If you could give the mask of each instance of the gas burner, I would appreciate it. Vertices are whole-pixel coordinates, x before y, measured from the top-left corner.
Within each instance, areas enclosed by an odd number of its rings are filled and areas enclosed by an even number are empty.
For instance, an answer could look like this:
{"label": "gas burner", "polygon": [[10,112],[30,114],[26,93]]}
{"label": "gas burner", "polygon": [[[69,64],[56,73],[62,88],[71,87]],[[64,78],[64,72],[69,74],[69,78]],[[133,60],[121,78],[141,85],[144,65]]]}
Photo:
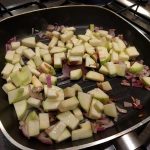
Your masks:
{"label": "gas burner", "polygon": [[116,0],[116,2],[117,2],[126,7],[126,8],[123,9],[123,11],[125,10],[129,10],[129,9],[135,13],[139,15],[148,19],[150,19],[150,1],[146,0],[135,0],[137,1],[129,0]]}

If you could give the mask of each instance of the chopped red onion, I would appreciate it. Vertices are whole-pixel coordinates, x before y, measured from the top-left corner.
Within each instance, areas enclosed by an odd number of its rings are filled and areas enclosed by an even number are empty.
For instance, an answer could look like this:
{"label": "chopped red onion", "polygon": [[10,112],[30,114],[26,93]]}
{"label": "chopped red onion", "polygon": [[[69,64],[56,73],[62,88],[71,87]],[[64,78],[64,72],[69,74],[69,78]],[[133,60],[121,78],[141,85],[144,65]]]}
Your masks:
{"label": "chopped red onion", "polygon": [[138,87],[142,88],[143,86],[143,84],[139,81],[141,80],[137,80],[137,81],[132,83],[133,88],[134,87]]}
{"label": "chopped red onion", "polygon": [[46,77],[47,86],[50,88],[52,85],[51,79],[51,75],[48,74]]}
{"label": "chopped red onion", "polygon": [[19,128],[22,132],[25,137],[30,138],[28,133],[27,126],[25,122],[21,121],[20,124]]}
{"label": "chopped red onion", "polygon": [[127,108],[132,107],[132,103],[125,101],[124,102],[124,107],[126,107]]}
{"label": "chopped red onion", "polygon": [[131,75],[125,75],[125,78],[129,80],[133,78]]}
{"label": "chopped red onion", "polygon": [[61,29],[60,25],[59,27],[58,25],[57,28],[55,26],[55,30],[59,32]]}
{"label": "chopped red onion", "polygon": [[91,57],[95,60],[96,63],[99,57],[98,53],[94,53]]}
{"label": "chopped red onion", "polygon": [[70,72],[70,68],[68,64],[66,63],[64,63],[63,66],[62,71],[63,77],[69,77]]}
{"label": "chopped red onion", "polygon": [[111,36],[115,37],[115,30],[117,29],[109,29],[109,31],[108,31],[110,35],[113,35]]}
{"label": "chopped red onion", "polygon": [[150,87],[145,86],[145,90],[146,88],[149,92],[150,91]]}
{"label": "chopped red onion", "polygon": [[39,107],[40,108],[36,108],[42,113],[44,113],[44,110],[43,109]]}
{"label": "chopped red onion", "polygon": [[51,133],[51,131],[55,125],[53,125],[51,126],[44,131],[46,132],[44,133],[49,134],[50,131]]}
{"label": "chopped red onion", "polygon": [[132,105],[133,103],[133,108],[138,109],[142,109],[143,107],[143,105],[142,105],[140,100],[131,96],[131,97],[133,101]]}
{"label": "chopped red onion", "polygon": [[48,25],[47,30],[52,31],[56,28],[55,27],[54,25]]}
{"label": "chopped red onion", "polygon": [[38,93],[42,91],[44,89],[41,87],[33,87],[32,91],[34,92],[32,93]]}
{"label": "chopped red onion", "polygon": [[24,121],[20,121],[19,124],[20,125],[19,128],[24,125]]}
{"label": "chopped red onion", "polygon": [[132,83],[137,81],[137,79],[133,78],[131,80]]}
{"label": "chopped red onion", "polygon": [[145,115],[142,113],[137,116],[140,118],[144,116]]}
{"label": "chopped red onion", "polygon": [[98,120],[96,120],[96,122],[104,125],[109,123],[110,121],[110,119],[105,117],[106,118],[102,118]]}
{"label": "chopped red onion", "polygon": [[[107,127],[108,129],[107,125],[102,125],[104,126],[97,126],[97,131],[99,132],[100,131],[104,131]],[[105,127],[106,127],[106,128],[105,129]]]}
{"label": "chopped red onion", "polygon": [[114,120],[116,123],[118,121],[118,117],[115,117]]}
{"label": "chopped red onion", "polygon": [[38,140],[45,144],[52,144],[53,143],[51,139],[49,138],[45,132],[41,132],[37,137]]}
{"label": "chopped red onion", "polygon": [[91,123],[91,125],[93,133],[96,133],[100,131],[104,131],[105,129],[103,126],[97,123]]}
{"label": "chopped red onion", "polygon": [[133,74],[129,72],[127,72],[127,75],[131,76],[133,79],[133,77],[137,77],[138,75],[137,74]]}
{"label": "chopped red onion", "polygon": [[36,33],[41,32],[39,30],[36,29],[34,30]]}
{"label": "chopped red onion", "polygon": [[88,118],[89,118],[88,113],[83,113],[84,116]]}
{"label": "chopped red onion", "polygon": [[34,28],[31,29],[31,33],[33,36],[34,32]]}
{"label": "chopped red onion", "polygon": [[116,107],[118,111],[118,112],[123,113],[127,113],[127,110],[119,107],[120,106],[116,106]]}
{"label": "chopped red onion", "polygon": [[54,113],[49,113],[49,118],[50,122],[55,122],[56,120],[56,114]]}
{"label": "chopped red onion", "polygon": [[124,39],[123,34],[119,34],[118,36],[122,41]]}
{"label": "chopped red onion", "polygon": [[114,124],[111,120],[108,124],[102,125],[102,128],[106,129],[111,127],[115,125]]}
{"label": "chopped red onion", "polygon": [[97,32],[100,28],[95,26],[94,31]]}
{"label": "chopped red onion", "polygon": [[12,37],[12,38],[8,40],[7,44],[11,44],[11,42],[13,42],[17,41],[16,36]]}
{"label": "chopped red onion", "polygon": [[40,73],[44,73],[43,69],[40,67],[39,66],[38,70]]}
{"label": "chopped red onion", "polygon": [[[130,81],[124,81],[123,80],[121,84],[124,85],[129,86],[129,84],[131,81],[131,86],[141,88],[144,86],[142,80],[141,82],[141,78],[145,76],[149,76],[150,74],[149,67],[145,65],[143,70],[138,74],[133,74],[129,72],[128,71],[125,77],[125,78]],[[139,61],[142,63],[143,63],[143,61]],[[129,83],[126,83],[127,82]]]}
{"label": "chopped red onion", "polygon": [[93,133],[97,133],[97,124],[95,123],[91,123],[91,125]]}
{"label": "chopped red onion", "polygon": [[12,49],[10,44],[5,44],[5,48],[6,52]]}
{"label": "chopped red onion", "polygon": [[37,98],[35,99],[43,100],[43,98],[42,93],[33,92],[31,89],[30,85],[29,88],[29,93],[30,97]]}
{"label": "chopped red onion", "polygon": [[62,25],[60,27],[60,31],[62,31],[65,27],[66,26]]}
{"label": "chopped red onion", "polygon": [[122,80],[121,85],[128,86],[130,86],[130,83],[126,80]]}
{"label": "chopped red onion", "polygon": [[96,83],[97,87],[101,88],[101,82],[98,82]]}
{"label": "chopped red onion", "polygon": [[73,70],[81,68],[83,73],[83,76],[86,75],[87,71],[87,69],[84,64],[84,63],[80,65],[74,65],[70,66],[66,63],[68,62],[65,62],[63,63],[62,74],[59,78],[60,80],[64,80],[69,78],[70,76],[70,71]]}
{"label": "chopped red onion", "polygon": [[114,124],[109,118],[105,117],[103,118],[102,118],[98,120],[95,121],[97,122],[91,123],[92,127],[93,133],[97,133],[99,131],[103,131],[108,128],[113,126]]}
{"label": "chopped red onion", "polygon": [[44,33],[42,32],[38,32],[36,35],[40,38],[42,38],[44,35]]}
{"label": "chopped red onion", "polygon": [[140,103],[142,102],[138,99],[134,99],[136,100],[134,102],[138,105],[142,104]]}
{"label": "chopped red onion", "polygon": [[149,70],[149,66],[145,65],[144,64],[144,69],[147,70]]}
{"label": "chopped red onion", "polygon": [[143,64],[145,62],[143,60],[139,60],[138,63]]}
{"label": "chopped red onion", "polygon": [[133,103],[133,108],[140,109],[144,108],[143,107],[143,105],[138,105],[135,103]]}

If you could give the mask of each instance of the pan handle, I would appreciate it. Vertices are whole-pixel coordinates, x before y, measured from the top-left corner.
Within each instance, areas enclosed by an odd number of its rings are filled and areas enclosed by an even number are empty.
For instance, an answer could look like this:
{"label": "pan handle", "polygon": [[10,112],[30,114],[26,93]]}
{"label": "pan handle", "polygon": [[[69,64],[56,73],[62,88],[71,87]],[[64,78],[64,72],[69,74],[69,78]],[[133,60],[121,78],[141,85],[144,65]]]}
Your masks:
{"label": "pan handle", "polygon": [[134,150],[136,149],[141,150],[139,149],[142,145],[143,144],[139,141],[138,137],[134,131],[129,133],[128,133],[120,137],[113,142],[111,146],[110,144],[110,146],[105,148],[104,150]]}
{"label": "pan handle", "polygon": [[105,150],[117,150],[115,149],[124,150],[133,150],[143,147],[143,145],[147,143],[150,139],[150,121],[146,126],[141,132],[138,136],[134,131],[133,131],[120,137],[113,143],[115,145],[112,145],[106,148]]}
{"label": "pan handle", "polygon": [[143,144],[148,142],[149,140],[150,142],[150,121],[139,135],[138,137],[139,139]]}
{"label": "pan handle", "polygon": [[122,136],[116,140],[117,149],[126,150],[134,150],[138,148],[142,145],[142,143],[139,139],[136,133],[135,132],[131,132]]}

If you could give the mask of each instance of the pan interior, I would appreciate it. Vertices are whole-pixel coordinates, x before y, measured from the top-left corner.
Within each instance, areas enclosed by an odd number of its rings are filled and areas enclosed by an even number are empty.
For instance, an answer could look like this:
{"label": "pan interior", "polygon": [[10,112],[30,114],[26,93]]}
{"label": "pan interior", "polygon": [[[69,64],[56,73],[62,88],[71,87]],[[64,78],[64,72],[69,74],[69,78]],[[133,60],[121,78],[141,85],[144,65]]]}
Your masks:
{"label": "pan interior", "polygon": [[[31,29],[34,28],[40,30],[44,30],[48,24],[52,24],[57,23],[61,25],[74,26],[77,28],[77,33],[84,33],[89,24],[93,23],[97,26],[101,26],[105,29],[115,28],[117,34],[123,34],[126,41],[131,45],[135,45],[141,54],[141,59],[145,60],[145,64],[149,65],[150,63],[149,54],[148,49],[150,48],[150,44],[147,39],[138,32],[130,25],[126,22],[114,14],[106,10],[97,7],[89,6],[79,6],[77,7],[64,7],[52,9],[48,9],[34,12],[26,14],[11,18],[0,23],[0,36],[3,37],[0,44],[1,55],[0,56],[0,62],[1,64],[0,69],[2,69],[5,63],[4,57],[5,55],[4,45],[11,37],[15,36],[19,38],[25,37],[31,35]],[[145,119],[150,115],[150,108],[149,110],[150,102],[150,92],[143,89],[138,88],[126,87],[121,86],[120,83],[123,78],[114,78],[106,77],[105,81],[106,80],[110,81],[113,88],[113,90],[109,92],[110,97],[117,99],[117,103],[122,105],[124,100],[128,100],[132,96],[139,98],[144,106],[144,110],[139,110],[129,109],[127,114],[119,115],[119,118],[114,127],[108,129],[104,131],[94,135],[92,138],[71,142],[71,139],[64,142],[50,146],[42,144],[33,138],[29,139],[29,140],[24,137],[18,127],[19,126],[18,122],[13,106],[8,105],[7,96],[1,89],[0,92],[0,97],[1,101],[0,110],[0,118],[4,127],[11,137],[15,139],[19,143],[30,148],[38,149],[42,150],[47,149],[59,149],[86,144],[109,137],[125,130],[131,127]],[[59,85],[61,87],[65,87],[70,86],[75,83],[79,83],[83,88],[84,92],[94,88],[96,86],[95,82],[89,81],[85,81],[81,80],[77,82],[67,80],[64,82],[60,82]],[[0,78],[0,85],[2,86],[5,82]],[[142,113],[143,117],[139,118],[138,115]]]}

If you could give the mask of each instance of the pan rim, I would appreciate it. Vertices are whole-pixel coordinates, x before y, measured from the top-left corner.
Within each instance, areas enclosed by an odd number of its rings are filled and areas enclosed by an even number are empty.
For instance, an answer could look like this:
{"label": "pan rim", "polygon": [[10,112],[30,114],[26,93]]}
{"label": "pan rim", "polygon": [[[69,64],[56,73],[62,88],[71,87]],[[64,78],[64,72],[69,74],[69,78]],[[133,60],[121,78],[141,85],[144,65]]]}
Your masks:
{"label": "pan rim", "polygon": [[[128,133],[131,132],[136,129],[140,127],[150,121],[150,116],[144,119],[144,120],[129,128],[123,131],[113,135],[106,138],[102,139],[89,143],[81,145],[69,147],[70,148],[65,148],[62,150],[70,150],[75,149],[73,150],[81,149],[94,146],[100,144],[102,144],[111,140],[115,139]],[[18,148],[22,149],[23,150],[36,150],[31,148],[30,148],[23,145],[14,140],[8,133],[4,127],[1,121],[0,122],[0,128],[3,134],[7,139],[7,140]],[[60,148],[59,150],[61,150]]]}
{"label": "pan rim", "polygon": [[[111,10],[108,9],[101,6],[92,5],[88,5],[82,4],[84,5],[77,5],[61,6],[53,7],[49,8],[45,8],[36,10],[30,11],[13,16],[11,16],[1,20],[0,23],[5,21],[6,20],[22,15],[34,12],[38,12],[53,9],[65,8],[72,7],[90,7],[103,9],[112,13],[118,17],[126,22],[135,29],[149,42],[150,42],[150,40],[141,30],[124,18]],[[96,141],[81,145],[69,147],[70,148],[65,148],[65,150],[80,149],[81,149],[93,146],[104,143],[117,138],[134,130],[138,128],[146,123],[150,121],[150,116],[140,122],[129,128],[123,131],[113,135],[106,138],[102,139]],[[13,139],[8,133],[5,129],[1,121],[0,122],[0,128],[3,134],[10,142],[11,143],[17,147],[23,150],[34,150],[34,149],[24,146]]]}

